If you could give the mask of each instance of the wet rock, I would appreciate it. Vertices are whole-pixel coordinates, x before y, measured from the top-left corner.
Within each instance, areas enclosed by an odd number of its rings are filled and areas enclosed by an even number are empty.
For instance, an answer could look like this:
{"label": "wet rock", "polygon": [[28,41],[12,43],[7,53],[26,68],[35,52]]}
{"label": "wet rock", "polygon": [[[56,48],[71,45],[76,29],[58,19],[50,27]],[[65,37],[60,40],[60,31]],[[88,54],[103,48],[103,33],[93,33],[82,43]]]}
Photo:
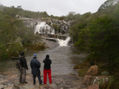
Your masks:
{"label": "wet rock", "polygon": [[57,85],[56,84],[52,84],[49,86],[53,89],[57,89]]}
{"label": "wet rock", "polygon": [[64,89],[62,86],[60,89]]}
{"label": "wet rock", "polygon": [[4,89],[4,86],[2,85],[0,85],[0,89]]}
{"label": "wet rock", "polygon": [[[17,78],[13,77],[13,78],[15,78],[15,79],[12,79],[12,81],[11,80],[8,80],[4,82],[2,84],[0,83],[0,89],[4,88],[3,89],[83,89],[83,87],[82,87],[82,83],[81,83],[83,79],[83,78],[79,78],[79,77],[77,77],[76,75],[56,75],[56,76],[53,76],[53,84],[41,85],[39,86],[38,82],[36,83],[36,85],[33,85],[33,83],[32,83],[33,81],[32,81],[32,77],[30,75],[27,75],[27,81],[29,82],[27,84],[19,84],[19,82],[18,82],[19,80],[15,80]],[[14,82],[13,80],[15,80]]]}
{"label": "wet rock", "polygon": [[17,85],[14,85],[12,89],[19,89],[21,88]]}

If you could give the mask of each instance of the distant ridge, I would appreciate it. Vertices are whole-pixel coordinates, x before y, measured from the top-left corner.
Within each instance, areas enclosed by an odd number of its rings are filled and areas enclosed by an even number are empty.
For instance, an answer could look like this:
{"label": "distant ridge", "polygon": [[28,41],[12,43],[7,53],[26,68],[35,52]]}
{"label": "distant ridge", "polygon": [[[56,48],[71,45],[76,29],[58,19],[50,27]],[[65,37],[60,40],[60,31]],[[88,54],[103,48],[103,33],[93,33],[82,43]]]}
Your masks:
{"label": "distant ridge", "polygon": [[103,3],[99,9],[100,10],[102,10],[115,5],[119,3],[119,0],[107,0],[104,4]]}

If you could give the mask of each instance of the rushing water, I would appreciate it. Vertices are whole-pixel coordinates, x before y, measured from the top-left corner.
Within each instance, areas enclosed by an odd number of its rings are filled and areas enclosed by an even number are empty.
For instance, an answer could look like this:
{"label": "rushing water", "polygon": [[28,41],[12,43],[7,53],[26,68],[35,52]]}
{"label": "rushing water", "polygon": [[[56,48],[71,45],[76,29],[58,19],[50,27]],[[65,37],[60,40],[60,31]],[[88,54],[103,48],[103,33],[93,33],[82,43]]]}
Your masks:
{"label": "rushing water", "polygon": [[45,22],[38,22],[38,23],[35,28],[34,34],[38,33],[39,34],[47,34],[45,33],[50,34],[55,34],[55,30],[49,25]]}
{"label": "rushing water", "polygon": [[[52,75],[61,75],[72,74],[76,72],[73,69],[74,64],[79,63],[80,63],[81,59],[82,61],[84,57],[85,59],[85,55],[81,55],[75,54],[73,53],[70,46],[59,46],[54,42],[47,41],[46,44],[51,48],[45,49],[47,50],[37,52],[38,58],[39,62],[40,60],[41,66],[41,73],[44,74],[42,73],[43,69],[43,61],[45,58],[46,54],[49,54],[51,59],[52,59]],[[8,74],[9,73],[16,73],[17,71],[15,66],[16,61],[10,60],[11,61],[6,61],[0,62],[0,73]],[[32,58],[33,57],[29,55],[27,56],[26,56],[29,68],[28,72],[26,73],[31,73],[30,67],[29,63],[30,65],[30,61]]]}
{"label": "rushing water", "polygon": [[68,46],[69,40],[70,42],[70,37],[67,37],[66,40],[58,39],[57,40],[60,47]]}

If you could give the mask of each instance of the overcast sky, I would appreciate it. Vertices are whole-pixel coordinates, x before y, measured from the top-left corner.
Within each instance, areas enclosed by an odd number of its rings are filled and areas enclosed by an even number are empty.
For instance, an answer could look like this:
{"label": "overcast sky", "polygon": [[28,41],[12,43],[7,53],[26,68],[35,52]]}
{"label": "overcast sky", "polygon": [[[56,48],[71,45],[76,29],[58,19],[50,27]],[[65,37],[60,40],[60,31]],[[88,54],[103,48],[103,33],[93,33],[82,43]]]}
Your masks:
{"label": "overcast sky", "polygon": [[70,12],[72,11],[78,13],[82,14],[88,12],[92,12],[92,13],[97,11],[101,4],[102,4],[107,0],[0,0],[0,3],[6,6],[20,6],[21,4],[22,8],[23,8],[27,10],[38,11],[48,11],[46,12],[50,15],[52,14],[58,16],[66,15]]}

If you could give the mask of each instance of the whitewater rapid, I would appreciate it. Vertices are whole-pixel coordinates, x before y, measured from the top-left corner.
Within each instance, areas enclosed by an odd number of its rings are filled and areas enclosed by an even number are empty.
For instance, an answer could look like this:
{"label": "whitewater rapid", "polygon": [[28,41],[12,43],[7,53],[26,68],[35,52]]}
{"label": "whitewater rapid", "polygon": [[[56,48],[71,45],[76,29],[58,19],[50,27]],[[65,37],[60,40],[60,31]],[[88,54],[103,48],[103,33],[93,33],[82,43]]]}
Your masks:
{"label": "whitewater rapid", "polygon": [[62,47],[68,46],[68,42],[69,43],[71,39],[72,38],[68,37],[64,40],[60,39],[57,39],[59,46]]}

